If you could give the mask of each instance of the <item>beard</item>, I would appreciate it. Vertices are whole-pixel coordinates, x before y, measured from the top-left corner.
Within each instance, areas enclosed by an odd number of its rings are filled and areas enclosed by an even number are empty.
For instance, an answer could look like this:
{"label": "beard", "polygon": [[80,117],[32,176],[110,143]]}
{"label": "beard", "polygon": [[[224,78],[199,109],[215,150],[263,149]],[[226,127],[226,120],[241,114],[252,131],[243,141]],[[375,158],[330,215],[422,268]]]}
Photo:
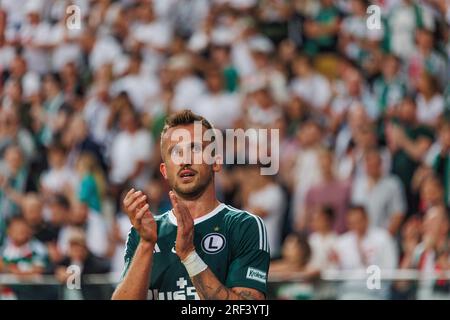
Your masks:
{"label": "beard", "polygon": [[[200,197],[204,193],[208,186],[212,183],[213,179],[213,173],[212,168],[204,178],[197,176],[200,179],[197,181],[194,180],[191,184],[182,184],[177,182],[176,177],[174,182],[168,184],[178,195],[184,199],[190,200],[194,200]],[[199,173],[196,174],[199,175]]]}

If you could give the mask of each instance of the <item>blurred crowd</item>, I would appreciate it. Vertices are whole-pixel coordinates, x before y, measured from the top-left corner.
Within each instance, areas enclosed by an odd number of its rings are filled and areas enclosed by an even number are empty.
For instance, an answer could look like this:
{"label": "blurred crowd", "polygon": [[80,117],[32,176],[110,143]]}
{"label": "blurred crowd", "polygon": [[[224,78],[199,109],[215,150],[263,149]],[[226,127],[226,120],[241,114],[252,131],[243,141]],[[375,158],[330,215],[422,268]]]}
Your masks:
{"label": "blurred crowd", "polygon": [[[426,273],[450,271],[449,213],[450,195],[450,2],[445,0],[77,0],[1,0],[0,11],[0,275],[13,274],[25,279],[30,275],[53,275],[63,284],[69,277],[66,266],[79,265],[83,274],[121,273],[126,237],[131,225],[121,206],[121,199],[131,186],[147,193],[152,212],[157,215],[169,209],[168,186],[159,173],[159,136],[168,114],[187,108],[207,118],[217,129],[242,128],[278,129],[280,133],[280,172],[273,176],[261,175],[258,166],[226,165],[216,180],[220,200],[262,216],[266,224],[272,255],[271,276],[301,275],[306,283],[281,286],[276,295],[280,298],[332,297],[417,298],[419,290],[415,281],[392,281],[381,290],[364,290],[365,284],[344,281],[335,295],[330,288],[314,285],[318,276],[330,270],[363,270],[372,264],[384,269],[414,269]],[[31,289],[26,286],[0,284],[0,298],[55,298],[55,293],[45,287]],[[433,293],[449,293],[450,283],[444,278],[426,284]],[[369,29],[367,7],[373,3],[380,8],[380,22]],[[70,4],[78,5],[82,28],[73,28],[74,11],[65,12]],[[90,285],[82,289],[83,298],[103,297]]]}

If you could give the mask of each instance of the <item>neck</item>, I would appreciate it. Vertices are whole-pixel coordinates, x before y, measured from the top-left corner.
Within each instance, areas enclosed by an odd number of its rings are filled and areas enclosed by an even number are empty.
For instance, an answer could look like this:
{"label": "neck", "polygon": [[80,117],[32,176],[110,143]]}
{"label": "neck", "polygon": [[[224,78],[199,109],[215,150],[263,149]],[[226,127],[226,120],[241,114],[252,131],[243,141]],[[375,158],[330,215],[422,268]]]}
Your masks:
{"label": "neck", "polygon": [[217,199],[215,194],[214,183],[210,183],[210,184],[202,194],[198,198],[192,199],[185,199],[179,196],[180,201],[186,205],[190,212],[193,219],[199,218],[207,214],[213,210],[219,205],[219,201]]}

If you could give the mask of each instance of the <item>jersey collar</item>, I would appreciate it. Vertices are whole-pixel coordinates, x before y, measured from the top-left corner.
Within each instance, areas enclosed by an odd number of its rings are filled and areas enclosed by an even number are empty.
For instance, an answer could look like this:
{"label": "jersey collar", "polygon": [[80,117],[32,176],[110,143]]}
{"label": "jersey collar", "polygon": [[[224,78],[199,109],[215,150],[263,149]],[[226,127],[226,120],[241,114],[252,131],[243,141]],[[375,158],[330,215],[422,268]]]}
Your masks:
{"label": "jersey collar", "polygon": [[[226,207],[224,203],[220,203],[217,207],[210,212],[198,218],[194,219],[194,225],[202,222],[214,216]],[[177,221],[175,215],[173,214],[173,210],[170,210],[168,214],[168,216],[169,220],[172,224],[177,225]]]}

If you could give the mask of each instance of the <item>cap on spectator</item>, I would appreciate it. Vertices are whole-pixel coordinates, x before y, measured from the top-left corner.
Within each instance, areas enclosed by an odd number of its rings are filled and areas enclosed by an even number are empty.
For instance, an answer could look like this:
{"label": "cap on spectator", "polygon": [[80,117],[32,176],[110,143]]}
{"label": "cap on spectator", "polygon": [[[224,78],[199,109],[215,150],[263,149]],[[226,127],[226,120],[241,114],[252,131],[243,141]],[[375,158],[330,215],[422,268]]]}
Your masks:
{"label": "cap on spectator", "polygon": [[274,46],[270,40],[266,37],[260,35],[258,36],[252,37],[249,41],[249,46],[252,51],[257,52],[268,54],[274,51]]}
{"label": "cap on spectator", "polygon": [[69,244],[77,244],[85,247],[87,246],[86,241],[86,235],[84,231],[78,228],[75,228],[71,229],[69,234],[68,241]]}
{"label": "cap on spectator", "polygon": [[211,44],[217,46],[229,46],[233,41],[233,32],[230,30],[226,28],[220,27],[222,28],[217,28],[212,31],[211,36]]}
{"label": "cap on spectator", "polygon": [[189,56],[185,54],[180,54],[182,55],[177,55],[170,58],[167,65],[169,70],[181,70],[189,68],[191,65],[191,59]]}
{"label": "cap on spectator", "polygon": [[40,15],[42,13],[43,9],[43,1],[41,0],[34,0],[32,1],[27,1],[25,5],[25,13],[27,14],[36,13]]}

